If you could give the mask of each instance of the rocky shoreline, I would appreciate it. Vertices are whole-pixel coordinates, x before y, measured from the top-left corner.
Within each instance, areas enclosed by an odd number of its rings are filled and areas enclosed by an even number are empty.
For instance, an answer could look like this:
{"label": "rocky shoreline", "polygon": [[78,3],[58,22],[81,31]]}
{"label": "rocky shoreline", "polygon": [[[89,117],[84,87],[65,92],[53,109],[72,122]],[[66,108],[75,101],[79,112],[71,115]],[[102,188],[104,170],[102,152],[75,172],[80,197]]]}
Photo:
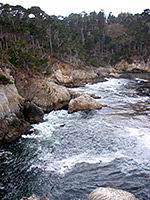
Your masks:
{"label": "rocky shoreline", "polygon": [[[144,72],[142,71],[150,72],[150,61],[146,62],[148,63],[141,62],[141,64],[138,62],[131,64],[129,64],[123,61],[114,67],[109,66],[96,68],[92,67],[86,67],[83,69],[79,69],[73,68],[67,64],[67,65],[60,62],[56,63],[52,70],[53,72],[51,76],[47,77],[40,77],[32,74],[32,72],[28,73],[21,70],[17,70],[13,71],[11,66],[7,65],[1,67],[0,72],[11,80],[11,84],[0,84],[0,144],[13,142],[18,138],[25,132],[29,130],[32,123],[37,123],[43,120],[44,113],[52,112],[52,110],[67,109],[69,113],[75,112],[81,110],[100,109],[106,105],[102,105],[95,100],[97,97],[84,94],[74,91],[69,88],[74,87],[82,86],[86,83],[91,82],[93,83],[103,81],[109,77],[114,77],[118,78],[120,74],[116,73],[125,71],[130,72],[138,71]],[[10,75],[12,72],[13,76]]]}
{"label": "rocky shoreline", "polygon": [[[58,84],[54,73],[52,77],[47,78],[43,78],[26,75],[22,72],[18,72],[15,76],[15,80],[9,75],[11,74],[6,72],[10,70],[6,70],[2,72],[7,77],[11,79],[13,84],[0,85],[0,144],[13,142],[18,138],[25,132],[29,130],[32,123],[37,123],[43,120],[44,113],[47,113],[53,110],[68,109],[68,113],[75,112],[81,110],[99,109],[104,106],[99,103],[92,97],[86,94],[79,93],[72,90],[64,86],[65,84],[60,83]],[[80,80],[77,85],[82,85],[84,80],[85,80],[82,74]],[[90,73],[86,71],[86,77],[91,77]],[[64,80],[63,73],[62,76],[62,80]],[[58,70],[55,74],[60,73]],[[91,78],[92,83],[93,78]],[[95,76],[97,77],[97,73]]]}
{"label": "rocky shoreline", "polygon": [[[13,142],[17,139],[24,133],[29,131],[32,123],[37,123],[43,120],[44,113],[52,112],[52,110],[67,109],[69,114],[81,110],[100,109],[105,105],[101,105],[97,100],[99,97],[93,95],[89,95],[77,92],[67,87],[76,87],[81,86],[88,82],[96,82],[103,81],[109,77],[120,77],[116,72],[120,72],[124,71],[121,66],[117,67],[117,71],[110,67],[104,69],[100,67],[96,69],[91,68],[91,69],[88,68],[84,70],[78,69],[68,71],[68,69],[64,67],[55,69],[52,75],[45,78],[37,76],[34,76],[30,73],[26,74],[21,71],[17,70],[12,78],[9,68],[2,68],[0,72],[10,79],[12,83],[6,84],[0,84],[0,144],[9,143]],[[94,191],[89,195],[88,200],[101,199],[104,195],[107,200],[113,199],[118,200],[124,199],[128,200],[129,199],[136,200],[133,194],[124,191],[113,189],[99,189]],[[30,197],[24,197],[20,200],[50,200],[44,197],[44,199],[34,194]],[[133,68],[130,68],[132,73],[134,72]]]}

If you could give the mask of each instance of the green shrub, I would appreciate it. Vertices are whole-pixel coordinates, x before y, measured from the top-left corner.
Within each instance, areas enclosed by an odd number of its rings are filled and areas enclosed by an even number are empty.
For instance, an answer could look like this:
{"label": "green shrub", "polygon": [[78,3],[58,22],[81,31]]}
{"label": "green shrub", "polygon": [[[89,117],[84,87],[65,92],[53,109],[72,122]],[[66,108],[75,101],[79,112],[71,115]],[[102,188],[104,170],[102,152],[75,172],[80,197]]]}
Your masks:
{"label": "green shrub", "polygon": [[13,84],[12,80],[11,82],[10,79],[5,76],[1,74],[0,75],[0,83],[5,84]]}

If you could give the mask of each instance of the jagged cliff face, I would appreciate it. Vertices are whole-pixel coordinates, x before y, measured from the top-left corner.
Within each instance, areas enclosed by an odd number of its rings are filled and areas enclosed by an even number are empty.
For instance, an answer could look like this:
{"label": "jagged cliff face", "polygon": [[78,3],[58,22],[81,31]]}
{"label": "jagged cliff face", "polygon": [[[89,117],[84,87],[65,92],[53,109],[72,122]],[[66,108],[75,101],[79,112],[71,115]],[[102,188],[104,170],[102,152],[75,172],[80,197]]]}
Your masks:
{"label": "jagged cliff face", "polygon": [[[71,105],[70,103],[72,99],[75,99],[83,94],[76,94],[72,91],[64,86],[74,87],[75,86],[80,86],[88,82],[94,82],[104,80],[104,77],[118,76],[115,70],[111,66],[95,68],[91,67],[87,67],[83,69],[74,69],[59,62],[60,64],[53,68],[53,73],[50,77],[42,78],[30,72],[30,73],[20,70],[15,70],[14,76],[15,80],[15,85],[13,78],[9,74],[10,71],[6,69],[0,70],[0,74],[5,74],[11,81],[11,85],[10,83],[4,84],[0,83],[0,143],[7,142],[12,142],[21,135],[23,131],[27,129],[31,123],[33,123],[41,121],[45,112],[49,112],[53,110],[56,110],[64,108],[67,109],[69,106],[69,113],[76,111],[84,109],[90,109],[101,108],[102,106],[93,101],[92,105],[89,106],[87,101],[83,104],[86,99],[85,97],[79,98],[74,101],[81,105],[76,108],[76,103]],[[129,71],[131,72],[138,71],[150,72],[150,60],[146,63],[142,62],[136,62],[132,64],[127,63],[122,61],[121,63],[115,66],[118,71]],[[80,102],[80,98],[82,100],[82,102]]]}
{"label": "jagged cliff face", "polygon": [[24,119],[22,113],[22,104],[24,100],[18,93],[16,86],[13,84],[8,84],[6,85],[0,85],[0,144],[1,142],[1,141],[8,142],[14,141],[27,126],[29,126],[29,125]]}
{"label": "jagged cliff face", "polygon": [[1,101],[0,110],[0,118],[3,118],[7,116],[9,112],[10,113],[18,113],[20,109],[20,106],[19,106],[22,99],[20,95],[18,93],[17,89],[14,84],[11,85],[9,84],[5,85],[0,85],[0,103]]}
{"label": "jagged cliff face", "polygon": [[[29,74],[18,71],[15,75],[15,84],[5,84],[7,85],[1,84],[0,87],[0,143],[7,142],[11,142],[18,138],[22,133],[25,130],[29,127],[30,123],[33,123],[41,121],[45,112],[49,112],[53,110],[64,109],[68,109],[69,103],[71,100],[83,95],[83,94],[74,92],[70,89],[66,88],[65,86],[59,85],[53,82],[54,81],[64,85],[65,85],[65,81],[64,76],[61,72],[59,78],[61,78],[62,82],[59,82],[58,77],[54,75],[54,77],[50,78],[41,78],[36,75]],[[80,107],[75,107],[73,104],[71,108],[74,112],[80,110],[101,108],[103,106],[94,100],[94,98],[90,106],[89,103],[89,97],[91,101],[91,99],[93,98],[86,95],[87,99],[83,96],[84,105],[80,101]],[[80,73],[80,70],[76,79],[79,86],[81,84],[86,80],[87,82],[87,77],[93,78],[93,76],[87,74],[90,72],[85,72]],[[71,78],[71,74],[67,76]],[[72,85],[74,81],[72,78]],[[70,113],[70,107],[69,111]]]}
{"label": "jagged cliff face", "polygon": [[92,83],[97,82],[104,81],[105,76],[106,77],[113,76],[118,76],[115,74],[115,70],[109,65],[108,65],[104,67],[97,67],[87,66],[82,68],[72,67],[73,66],[60,62],[56,62],[52,69],[53,73],[51,77],[49,79],[58,84],[63,85],[67,87],[78,87],[84,85],[85,83],[94,82]]}

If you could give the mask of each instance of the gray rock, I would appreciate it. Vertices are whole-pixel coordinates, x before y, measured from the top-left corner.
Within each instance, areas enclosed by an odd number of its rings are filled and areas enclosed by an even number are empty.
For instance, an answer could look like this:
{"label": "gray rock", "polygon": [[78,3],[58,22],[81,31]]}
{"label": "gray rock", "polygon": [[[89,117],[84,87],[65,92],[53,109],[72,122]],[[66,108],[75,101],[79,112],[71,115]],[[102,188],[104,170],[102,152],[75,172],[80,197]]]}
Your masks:
{"label": "gray rock", "polygon": [[71,97],[69,92],[68,89],[53,82],[48,79],[44,79],[36,78],[38,79],[32,78],[32,79],[25,77],[26,78],[22,77],[19,79],[18,77],[17,83],[17,85],[16,83],[20,95],[22,95],[25,100],[33,103],[37,106],[41,108],[44,112],[49,112],[53,110],[61,109],[67,106],[69,101],[70,101]]}
{"label": "gray rock", "polygon": [[17,90],[14,84],[9,84],[5,85],[0,85],[0,144],[3,142],[11,142],[18,138],[24,130],[25,129],[29,127],[29,123],[26,122],[23,117],[21,109],[22,109],[22,105],[24,101],[24,99],[19,95]]}
{"label": "gray rock", "polygon": [[30,122],[30,123],[34,123],[39,122],[43,120],[44,113],[42,109],[33,103],[31,102],[25,102],[24,107],[23,113],[26,120]]}
{"label": "gray rock", "polygon": [[70,101],[71,97],[69,91],[63,86],[58,85],[52,82],[44,81],[38,83],[38,89],[34,94],[34,98],[33,96],[32,102],[41,108],[45,112],[49,112],[53,110],[56,110],[64,108],[67,106],[68,106],[68,102]]}
{"label": "gray rock", "polygon": [[138,200],[134,195],[128,192],[122,190],[111,188],[105,188],[101,187],[99,188],[98,188],[91,192],[88,197],[87,200]]}
{"label": "gray rock", "polygon": [[20,110],[20,100],[22,99],[20,95],[19,95],[17,90],[14,84],[8,84],[6,85],[0,85],[0,119],[2,119],[10,113],[18,113]]}

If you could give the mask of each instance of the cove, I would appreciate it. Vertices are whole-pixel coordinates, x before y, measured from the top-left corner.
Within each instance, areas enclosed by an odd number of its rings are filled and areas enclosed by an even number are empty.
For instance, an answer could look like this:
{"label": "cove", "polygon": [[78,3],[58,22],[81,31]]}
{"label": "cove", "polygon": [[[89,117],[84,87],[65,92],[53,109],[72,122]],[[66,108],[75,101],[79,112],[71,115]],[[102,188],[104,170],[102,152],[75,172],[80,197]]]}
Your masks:
{"label": "cove", "polygon": [[[146,200],[150,198],[150,125],[150,105],[149,96],[144,95],[139,93],[137,89],[139,86],[138,78],[142,78],[137,74],[131,77],[127,76],[119,79],[110,78],[105,82],[93,84],[87,84],[83,87],[75,88],[74,90],[96,95],[102,97],[96,101],[109,105],[100,110],[80,111],[69,115],[66,110],[53,111],[44,115],[44,122],[38,124],[34,124],[32,129],[33,133],[29,135],[24,135],[17,141],[11,145],[3,145],[0,150],[0,199],[4,200],[9,199],[14,200],[18,200],[25,196],[30,196],[33,192],[42,197],[46,197],[52,200],[85,200],[90,192],[97,187],[112,187],[122,189],[131,192],[140,200]],[[150,78],[149,74],[146,78]]]}

